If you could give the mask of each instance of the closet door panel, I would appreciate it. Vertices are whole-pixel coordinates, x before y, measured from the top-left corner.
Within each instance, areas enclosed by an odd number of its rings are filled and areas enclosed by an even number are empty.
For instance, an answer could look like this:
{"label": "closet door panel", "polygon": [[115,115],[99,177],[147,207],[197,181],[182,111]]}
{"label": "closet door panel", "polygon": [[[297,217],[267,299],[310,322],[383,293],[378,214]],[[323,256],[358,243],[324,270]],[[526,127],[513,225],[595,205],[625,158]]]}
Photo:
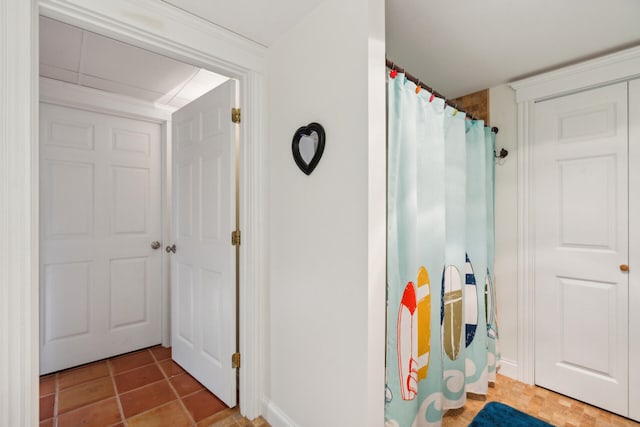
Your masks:
{"label": "closet door panel", "polygon": [[161,239],[161,129],[159,124],[62,106],[42,102],[40,110],[40,156],[41,238],[40,242],[41,280],[41,300],[40,375],[158,344],[161,340],[161,273],[162,251],[152,249],[151,242]]}
{"label": "closet door panel", "polygon": [[629,234],[630,238],[629,247],[629,340],[629,417],[640,422],[640,405],[636,404],[640,401],[640,79],[629,81],[629,214]]}
{"label": "closet door panel", "polygon": [[534,184],[533,196],[535,235],[535,379],[536,384],[625,416],[628,412],[628,273],[621,271],[619,266],[628,262],[627,82],[611,85],[536,103],[534,109],[534,132],[532,144]]}

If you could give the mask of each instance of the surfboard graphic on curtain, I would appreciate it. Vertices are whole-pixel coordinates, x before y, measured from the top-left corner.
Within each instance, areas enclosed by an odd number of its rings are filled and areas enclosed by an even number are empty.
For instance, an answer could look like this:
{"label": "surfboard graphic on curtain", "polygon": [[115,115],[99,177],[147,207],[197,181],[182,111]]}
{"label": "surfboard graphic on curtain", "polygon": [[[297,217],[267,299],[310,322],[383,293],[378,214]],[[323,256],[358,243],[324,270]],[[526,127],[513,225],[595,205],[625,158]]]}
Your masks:
{"label": "surfboard graphic on curtain", "polygon": [[417,278],[417,287],[413,282],[409,282],[405,287],[398,312],[398,334],[397,339],[398,365],[401,392],[403,400],[414,400],[417,394],[417,386],[419,381],[427,377],[430,352],[430,346],[431,332],[430,327],[431,305],[430,282],[428,273],[425,267],[420,267]]}
{"label": "surfboard graphic on curtain", "polygon": [[488,338],[493,339],[497,338],[496,328],[494,324],[495,323],[495,319],[494,300],[495,296],[494,289],[489,270],[487,272],[485,279],[485,305],[486,311],[487,333]]}
{"label": "surfboard graphic on curtain", "polygon": [[463,312],[462,295],[462,284],[460,274],[458,270],[455,266],[450,265],[445,268],[442,280],[442,285],[444,296],[442,300],[443,312],[444,316],[442,322],[443,334],[442,332],[443,350],[450,360],[456,360],[461,351],[462,323]]}
{"label": "surfboard graphic on curtain", "polygon": [[474,338],[476,332],[478,320],[477,288],[477,286],[472,264],[467,254],[465,254],[466,258],[465,269],[465,292],[464,296],[465,306],[465,347],[469,347]]}

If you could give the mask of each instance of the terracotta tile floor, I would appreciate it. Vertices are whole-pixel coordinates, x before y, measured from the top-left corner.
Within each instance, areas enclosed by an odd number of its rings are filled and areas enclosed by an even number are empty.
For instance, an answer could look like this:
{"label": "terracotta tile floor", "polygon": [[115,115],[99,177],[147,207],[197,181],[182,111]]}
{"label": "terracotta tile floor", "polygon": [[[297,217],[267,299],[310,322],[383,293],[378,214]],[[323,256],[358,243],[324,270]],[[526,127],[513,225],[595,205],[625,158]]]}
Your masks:
{"label": "terracotta tile floor", "polygon": [[448,411],[443,420],[442,427],[448,427],[467,426],[488,401],[499,401],[559,427],[623,427],[640,426],[640,423],[635,422],[542,388],[524,384],[504,376],[498,375],[495,387],[491,387],[486,400],[474,400],[468,399],[464,408]]}
{"label": "terracotta tile floor", "polygon": [[53,427],[81,426],[110,427],[160,427],[164,426],[179,427],[203,427],[207,426],[226,427],[244,426],[270,427],[261,417],[252,422],[241,416],[237,408],[229,408],[171,360],[171,349],[158,346],[40,377],[40,426]]}

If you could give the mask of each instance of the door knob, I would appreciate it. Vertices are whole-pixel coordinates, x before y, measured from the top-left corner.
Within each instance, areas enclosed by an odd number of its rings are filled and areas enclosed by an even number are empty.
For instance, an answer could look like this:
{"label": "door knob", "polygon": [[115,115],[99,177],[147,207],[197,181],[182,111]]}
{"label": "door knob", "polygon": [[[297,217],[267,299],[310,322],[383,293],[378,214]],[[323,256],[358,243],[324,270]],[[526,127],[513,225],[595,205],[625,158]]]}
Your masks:
{"label": "door knob", "polygon": [[620,267],[619,267],[622,272],[628,272],[629,270],[629,266],[626,264],[621,264]]}
{"label": "door knob", "polygon": [[159,249],[161,247],[161,243],[159,241],[155,241],[151,243],[151,248],[155,250]]}
{"label": "door knob", "polygon": [[166,247],[166,252],[169,253],[175,253],[176,251],[176,246],[174,243],[173,245],[169,246]]}

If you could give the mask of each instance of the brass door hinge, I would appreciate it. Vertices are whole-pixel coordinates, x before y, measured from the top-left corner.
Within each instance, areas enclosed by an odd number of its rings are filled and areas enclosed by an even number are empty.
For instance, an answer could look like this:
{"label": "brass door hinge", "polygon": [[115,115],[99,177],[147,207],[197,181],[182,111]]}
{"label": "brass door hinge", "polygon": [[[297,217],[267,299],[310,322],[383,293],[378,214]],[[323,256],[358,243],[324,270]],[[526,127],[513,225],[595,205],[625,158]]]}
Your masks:
{"label": "brass door hinge", "polygon": [[233,230],[231,237],[231,241],[233,246],[239,246],[241,243],[241,232],[238,230],[234,231]]}
{"label": "brass door hinge", "polygon": [[240,354],[241,353],[237,352],[232,355],[232,368],[234,369],[236,369],[240,368],[241,362]]}
{"label": "brass door hinge", "polygon": [[241,121],[241,109],[239,108],[232,108],[231,114],[232,122],[235,123],[240,123]]}

